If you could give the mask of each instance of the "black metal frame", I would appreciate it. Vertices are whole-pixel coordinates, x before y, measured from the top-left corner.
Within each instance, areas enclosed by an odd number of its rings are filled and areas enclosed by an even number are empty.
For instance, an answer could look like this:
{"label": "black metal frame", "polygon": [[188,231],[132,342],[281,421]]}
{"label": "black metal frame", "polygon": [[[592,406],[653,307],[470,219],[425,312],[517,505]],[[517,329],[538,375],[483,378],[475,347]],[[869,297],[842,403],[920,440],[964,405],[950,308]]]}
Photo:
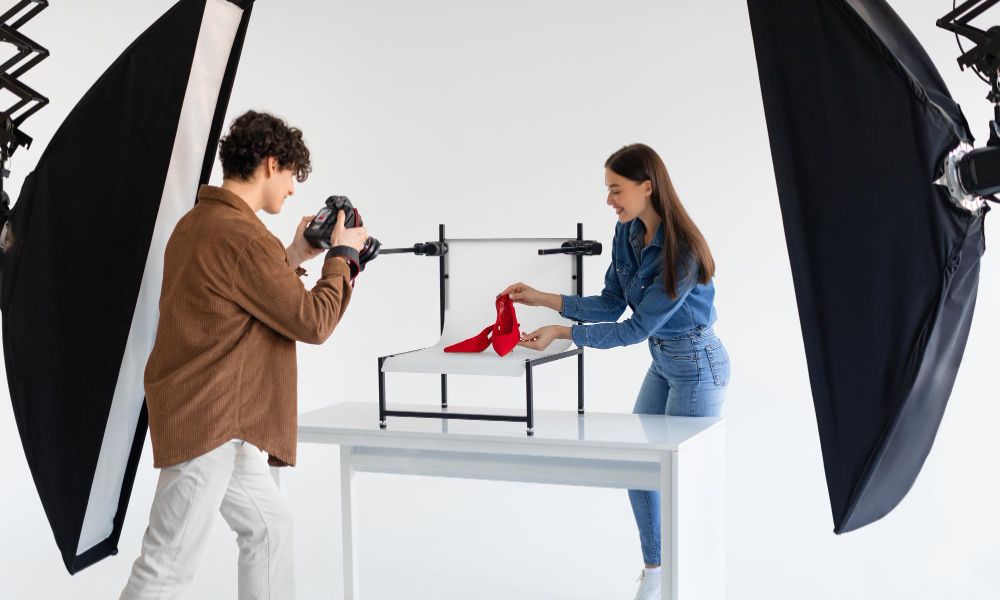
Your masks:
{"label": "black metal frame", "polygon": [[982,77],[988,77],[996,93],[996,70],[1000,63],[1000,33],[994,28],[984,31],[970,24],[972,20],[997,4],[1000,0],[967,0],[936,21],[938,27],[952,32],[967,38],[976,44],[972,49],[964,52],[958,59],[961,68],[971,67]]}
{"label": "black metal frame", "polygon": [[[49,56],[49,51],[21,33],[17,30],[48,6],[48,0],[22,0],[0,16],[0,42],[9,43],[17,47],[17,53],[0,66],[0,88],[7,89],[18,97],[18,101],[11,107],[3,111],[4,116],[9,117],[15,127],[48,103],[48,99],[21,82],[18,78],[40,62]],[[27,110],[16,116],[14,114],[26,106]],[[20,18],[11,23],[10,21],[20,14]],[[19,68],[10,72],[15,67]]]}
{"label": "black metal frame", "polygon": [[49,56],[49,51],[18,31],[20,27],[48,7],[48,0],[19,0],[15,6],[0,15],[0,43],[11,44],[17,48],[17,52],[0,66],[0,90],[7,90],[18,99],[12,106],[5,109],[0,108],[0,227],[5,226],[10,214],[10,199],[4,190],[3,179],[8,177],[7,162],[19,146],[29,147],[33,139],[19,128],[27,118],[49,103],[48,99],[21,81],[19,77]]}
{"label": "black metal frame", "polygon": [[[526,410],[524,415],[514,415],[448,412],[447,374],[441,374],[441,411],[409,411],[391,410],[387,408],[385,376],[383,366],[386,359],[403,353],[378,357],[379,411],[379,424],[381,429],[387,429],[387,417],[427,418],[521,422],[526,424],[528,437],[534,435],[534,413],[533,368],[551,362],[572,356],[577,356],[578,377],[578,414],[584,415],[584,353],[582,347],[560,353],[535,359],[525,359]],[[600,244],[595,244],[589,251],[582,251],[580,246],[561,249],[560,253],[570,253],[575,255],[575,271],[573,275],[577,296],[583,296],[583,255],[600,254]],[[442,332],[444,327],[446,300],[446,281],[449,277],[446,261],[447,252],[442,252],[439,258],[439,284],[440,326]],[[439,243],[446,248],[445,235],[445,225],[439,224]],[[577,242],[583,242],[583,223],[577,223]],[[388,253],[400,253],[412,250],[400,249]],[[543,254],[555,253],[550,251]]]}

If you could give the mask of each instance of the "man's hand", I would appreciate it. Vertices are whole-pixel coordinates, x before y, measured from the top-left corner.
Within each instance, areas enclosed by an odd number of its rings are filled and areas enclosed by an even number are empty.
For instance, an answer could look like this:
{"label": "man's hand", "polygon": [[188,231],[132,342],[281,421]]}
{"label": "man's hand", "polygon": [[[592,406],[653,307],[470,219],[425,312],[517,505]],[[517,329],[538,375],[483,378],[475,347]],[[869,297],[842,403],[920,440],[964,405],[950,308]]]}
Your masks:
{"label": "man's hand", "polygon": [[529,306],[543,306],[561,312],[562,308],[562,296],[555,294],[542,292],[531,287],[523,283],[519,282],[508,286],[497,296],[510,295],[511,301],[515,303],[520,303]]}
{"label": "man's hand", "polygon": [[304,231],[313,217],[311,214],[302,218],[297,228],[292,244],[286,248],[286,254],[290,265],[294,268],[299,266],[304,262],[322,253],[323,249],[312,246],[304,236]]}
{"label": "man's hand", "polygon": [[521,340],[517,345],[539,351],[545,350],[554,340],[561,339],[571,339],[571,330],[569,327],[557,325],[545,326],[530,333],[522,334]]}
{"label": "man's hand", "polygon": [[333,247],[340,246],[348,246],[353,248],[360,252],[364,246],[368,236],[367,228],[363,226],[346,229],[345,224],[346,212],[341,209],[338,213],[337,221],[331,235],[330,242]]}

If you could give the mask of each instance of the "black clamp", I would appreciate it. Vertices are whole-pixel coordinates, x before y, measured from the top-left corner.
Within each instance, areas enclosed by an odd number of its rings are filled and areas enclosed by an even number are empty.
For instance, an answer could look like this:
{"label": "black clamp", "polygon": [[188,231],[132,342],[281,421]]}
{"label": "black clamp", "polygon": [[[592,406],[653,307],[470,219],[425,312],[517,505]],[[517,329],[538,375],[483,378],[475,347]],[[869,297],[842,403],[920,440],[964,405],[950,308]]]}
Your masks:
{"label": "black clamp", "polygon": [[602,243],[590,240],[570,240],[561,244],[561,248],[549,249],[538,249],[538,255],[563,254],[568,254],[580,256],[594,256],[602,254]]}
{"label": "black clamp", "polygon": [[412,247],[381,249],[379,254],[393,254],[412,253],[416,255],[420,255],[434,257],[439,257],[448,253],[448,244],[445,242],[432,242],[416,243]]}

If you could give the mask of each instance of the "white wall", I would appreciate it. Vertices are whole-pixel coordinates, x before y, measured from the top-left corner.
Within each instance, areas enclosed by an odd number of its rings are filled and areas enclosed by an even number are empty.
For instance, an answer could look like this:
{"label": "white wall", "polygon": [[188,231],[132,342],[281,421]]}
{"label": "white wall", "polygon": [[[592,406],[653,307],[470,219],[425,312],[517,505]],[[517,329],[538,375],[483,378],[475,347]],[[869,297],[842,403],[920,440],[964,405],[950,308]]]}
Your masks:
{"label": "white wall", "polygon": [[[994,425],[1000,418],[992,374],[996,367],[1000,270],[992,252],[984,258],[978,311],[958,381],[933,452],[910,495],[888,518],[853,534],[834,536],[770,157],[746,7],[740,0],[690,2],[610,1],[356,1],[284,0],[257,3],[231,105],[231,117],[250,107],[275,111],[305,130],[316,170],[280,215],[264,221],[286,241],[300,216],[313,213],[330,193],[350,194],[373,231],[388,247],[433,239],[440,221],[455,235],[571,235],[580,220],[587,235],[609,244],[615,218],[604,204],[602,160],[625,142],[644,141],[662,153],[685,203],[708,238],[718,262],[718,331],[733,356],[733,380],[724,414],[728,420],[728,563],[726,573],[731,599],[985,598],[997,594],[1000,546]],[[625,492],[365,475],[360,477],[362,588],[369,598],[630,598],[641,559]],[[300,410],[349,399],[376,402],[375,356],[433,342],[437,328],[436,264],[426,258],[386,256],[360,278],[346,321],[324,347],[299,347]],[[70,578],[64,571],[27,469],[11,413],[0,409],[0,515],[0,598],[115,598],[138,551],[156,477],[146,447],[120,544],[121,554]],[[8,188],[16,192],[55,129],[82,93],[129,42],[170,5],[169,1],[57,2],[25,29],[53,55],[25,78],[53,102],[26,125],[39,144],[16,155]],[[336,449],[302,446],[299,466],[283,475],[296,516],[299,598],[341,598]],[[911,0],[894,4],[935,60],[983,141],[990,112],[984,84],[955,68],[955,40],[933,25],[951,3]],[[590,411],[629,411],[649,359],[642,345],[588,354],[587,388]],[[235,598],[234,537],[219,520],[190,598]],[[452,387],[453,403],[517,405],[521,383],[459,380]],[[558,385],[574,374],[571,365],[552,365],[537,379],[541,408],[571,408],[575,399]],[[433,404],[436,378],[413,376],[393,388],[403,397]],[[596,293],[608,256],[586,261],[588,293]]]}

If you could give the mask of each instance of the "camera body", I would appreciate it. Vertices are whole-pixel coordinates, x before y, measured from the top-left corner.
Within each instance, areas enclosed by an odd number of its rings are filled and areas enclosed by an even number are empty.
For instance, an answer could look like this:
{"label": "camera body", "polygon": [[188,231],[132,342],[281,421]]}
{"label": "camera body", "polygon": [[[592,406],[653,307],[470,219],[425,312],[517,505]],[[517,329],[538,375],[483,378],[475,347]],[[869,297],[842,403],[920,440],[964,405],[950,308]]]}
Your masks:
{"label": "camera body", "polygon": [[319,210],[307,227],[304,233],[306,239],[316,248],[331,249],[330,237],[338,219],[338,213],[342,210],[346,211],[345,220],[345,228],[352,228],[363,225],[360,214],[353,206],[347,196],[330,196],[326,201],[325,206]]}
{"label": "camera body", "polygon": [[[309,243],[316,248],[331,249],[330,237],[335,226],[340,211],[345,211],[345,228],[351,228],[363,226],[363,221],[360,213],[346,196],[329,196],[325,203],[305,229],[304,236]],[[360,266],[362,271],[368,262],[377,256],[381,245],[377,239],[369,236],[360,252]]]}

